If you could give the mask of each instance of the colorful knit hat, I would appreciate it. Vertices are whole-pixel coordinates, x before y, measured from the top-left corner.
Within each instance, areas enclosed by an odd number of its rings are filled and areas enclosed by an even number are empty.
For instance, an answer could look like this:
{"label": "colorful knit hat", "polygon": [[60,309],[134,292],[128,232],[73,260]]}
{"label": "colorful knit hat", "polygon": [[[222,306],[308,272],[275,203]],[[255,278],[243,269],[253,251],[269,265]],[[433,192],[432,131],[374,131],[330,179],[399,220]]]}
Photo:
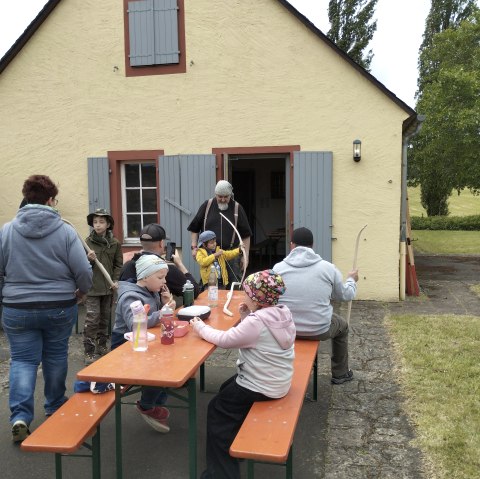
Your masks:
{"label": "colorful knit hat", "polygon": [[283,295],[286,289],[284,282],[281,276],[270,269],[254,273],[248,276],[243,283],[244,290],[250,298],[261,306],[272,306],[277,304],[280,296]]}

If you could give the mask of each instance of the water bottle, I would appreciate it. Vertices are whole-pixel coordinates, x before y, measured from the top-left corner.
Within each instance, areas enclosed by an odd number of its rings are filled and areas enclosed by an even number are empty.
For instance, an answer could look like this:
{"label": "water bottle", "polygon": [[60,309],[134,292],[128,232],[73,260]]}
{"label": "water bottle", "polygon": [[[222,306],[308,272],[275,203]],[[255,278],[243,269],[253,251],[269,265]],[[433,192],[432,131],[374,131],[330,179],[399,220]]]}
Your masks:
{"label": "water bottle", "polygon": [[162,315],[161,322],[162,335],[161,338],[161,343],[165,345],[169,345],[174,343],[174,317],[173,310],[166,304],[161,310]]}
{"label": "water bottle", "polygon": [[194,301],[194,287],[190,280],[187,280],[184,286],[183,287],[183,306],[186,307],[193,305]]}
{"label": "water bottle", "polygon": [[208,279],[208,299],[210,308],[216,307],[218,303],[218,282],[216,270],[214,265],[212,263]]}
{"label": "water bottle", "polygon": [[148,349],[147,328],[147,316],[143,305],[141,301],[138,300],[131,303],[130,306],[133,316],[132,342],[134,351],[145,351]]}

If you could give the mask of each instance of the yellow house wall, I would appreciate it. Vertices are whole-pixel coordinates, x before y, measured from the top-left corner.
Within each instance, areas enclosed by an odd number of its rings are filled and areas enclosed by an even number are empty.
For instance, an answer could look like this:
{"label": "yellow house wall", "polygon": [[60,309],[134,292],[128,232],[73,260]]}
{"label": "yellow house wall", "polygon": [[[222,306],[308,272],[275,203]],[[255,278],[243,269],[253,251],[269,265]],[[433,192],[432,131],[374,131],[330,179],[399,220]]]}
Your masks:
{"label": "yellow house wall", "polygon": [[[333,261],[345,273],[351,268],[356,235],[362,224],[369,223],[360,246],[358,263],[361,275],[358,298],[363,299],[398,300],[398,241],[399,235],[402,121],[409,115],[333,51],[275,0],[185,0],[186,18],[187,73],[126,78],[124,73],[124,43],[122,1],[118,0],[63,0],[0,77],[0,152],[2,160],[0,202],[0,220],[2,224],[13,217],[20,201],[23,181],[29,174],[44,173],[59,183],[59,205],[62,215],[74,223],[83,235],[89,234],[85,219],[88,212],[87,157],[104,156],[110,150],[164,149],[166,154],[211,153],[211,147],[300,145],[302,150],[333,151]],[[362,159],[359,164],[352,161],[352,141],[357,138],[362,140]]]}

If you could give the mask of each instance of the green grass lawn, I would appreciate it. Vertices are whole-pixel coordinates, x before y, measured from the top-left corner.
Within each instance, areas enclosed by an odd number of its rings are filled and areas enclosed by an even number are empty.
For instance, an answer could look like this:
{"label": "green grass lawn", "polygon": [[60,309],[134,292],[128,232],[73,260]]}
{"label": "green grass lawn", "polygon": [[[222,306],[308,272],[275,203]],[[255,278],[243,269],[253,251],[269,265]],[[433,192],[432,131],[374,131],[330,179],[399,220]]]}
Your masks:
{"label": "green grass lawn", "polygon": [[448,231],[442,230],[438,231],[424,230],[412,230],[412,243],[415,253],[446,254],[480,254],[480,231]]}
{"label": "green grass lawn", "polygon": [[[455,216],[461,216],[476,215],[480,214],[480,196],[474,196],[467,190],[463,190],[459,196],[455,190],[449,200],[449,207],[450,215]],[[420,200],[420,187],[408,188],[409,205],[410,211],[410,216],[427,216],[425,211],[421,205]]]}
{"label": "green grass lawn", "polygon": [[408,413],[417,427],[418,436],[417,443],[427,455],[434,467],[435,477],[443,479],[472,479],[480,476],[480,363],[479,359],[480,343],[480,317],[470,316],[425,316],[401,315],[388,318],[387,323],[392,334],[397,349],[401,356],[401,381],[407,396]]}
{"label": "green grass lawn", "polygon": [[[474,231],[446,231],[412,230],[412,244],[416,253],[444,254],[480,254],[480,232]],[[450,214],[453,216],[463,216],[480,214],[480,196],[474,196],[468,190],[464,190],[459,196],[455,191],[450,198],[449,202]],[[415,188],[408,188],[410,215],[415,216],[427,215],[420,203],[420,187]]]}

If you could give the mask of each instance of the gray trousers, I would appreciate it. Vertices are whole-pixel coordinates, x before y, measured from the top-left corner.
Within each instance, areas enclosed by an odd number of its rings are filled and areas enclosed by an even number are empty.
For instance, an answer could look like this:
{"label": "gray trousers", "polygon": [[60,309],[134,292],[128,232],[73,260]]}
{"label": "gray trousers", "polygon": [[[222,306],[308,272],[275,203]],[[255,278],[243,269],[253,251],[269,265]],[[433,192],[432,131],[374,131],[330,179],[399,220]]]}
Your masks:
{"label": "gray trousers", "polygon": [[113,299],[113,295],[104,295],[102,296],[87,296],[85,304],[86,310],[86,315],[83,335],[84,339],[84,345],[95,345],[95,342],[106,343],[108,336],[109,325],[111,321],[111,312]]}
{"label": "gray trousers", "polygon": [[333,377],[339,377],[347,373],[349,369],[348,364],[348,339],[349,329],[347,321],[337,314],[333,313],[329,330],[322,334],[314,336],[301,336],[297,335],[297,338],[304,339],[324,341],[331,338],[331,372]]}

